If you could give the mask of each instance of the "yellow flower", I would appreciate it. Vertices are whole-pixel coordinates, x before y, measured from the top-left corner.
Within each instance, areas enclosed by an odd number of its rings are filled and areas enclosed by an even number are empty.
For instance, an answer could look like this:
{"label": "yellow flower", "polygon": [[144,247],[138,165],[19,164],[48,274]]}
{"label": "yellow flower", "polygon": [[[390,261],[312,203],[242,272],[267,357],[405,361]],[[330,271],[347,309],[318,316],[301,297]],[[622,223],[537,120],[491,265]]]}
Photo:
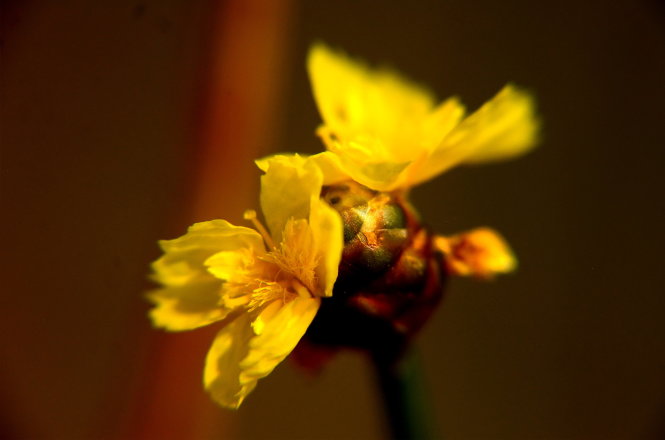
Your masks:
{"label": "yellow flower", "polygon": [[493,98],[472,114],[465,117],[465,107],[454,97],[438,103],[429,91],[388,70],[373,70],[321,44],[315,44],[309,52],[308,67],[315,99],[324,122],[317,132],[331,154],[325,158],[354,180],[370,188],[381,191],[406,189],[430,179],[456,165],[464,163],[477,163],[508,158],[524,153],[535,145],[539,125],[534,113],[534,103],[529,94],[512,85],[507,85]]}
{"label": "yellow flower", "polygon": [[174,331],[188,330],[221,321],[221,327],[207,356],[204,373],[204,385],[218,403],[228,408],[237,408],[256,385],[258,379],[266,376],[292,351],[317,313],[322,297],[331,296],[341,257],[343,242],[342,224],[339,215],[320,198],[324,175],[312,160],[295,155],[270,157],[256,163],[265,172],[261,181],[261,205],[269,232],[257,221],[255,211],[247,211],[245,217],[255,223],[257,230],[233,225],[221,219],[194,224],[181,238],[159,242],[165,254],[153,263],[153,279],[164,286],[148,294],[155,306],[149,313],[155,326]]}
{"label": "yellow flower", "polygon": [[[536,144],[538,125],[531,96],[510,84],[469,117],[456,97],[437,104],[431,93],[389,71],[372,70],[320,44],[310,50],[308,65],[314,93],[324,124],[317,130],[328,150],[315,156],[279,155],[256,161],[262,172],[260,202],[267,229],[258,221],[255,211],[246,211],[245,218],[253,222],[256,229],[233,225],[221,219],[194,224],[181,238],[159,242],[165,254],[152,264],[154,280],[162,286],[148,295],[155,307],[149,312],[154,325],[172,331],[184,331],[215,323],[221,327],[208,353],[204,371],[204,386],[221,406],[237,409],[259,380],[267,375],[296,347],[322,306],[317,322],[307,334],[307,343],[365,348],[396,355],[420,327],[441,297],[446,273],[486,278],[515,269],[516,262],[506,242],[494,231],[484,228],[450,237],[435,236],[420,224],[419,218],[407,200],[409,188],[438,175],[454,165],[508,158],[524,153]],[[331,298],[336,281],[338,285],[335,297]]]}

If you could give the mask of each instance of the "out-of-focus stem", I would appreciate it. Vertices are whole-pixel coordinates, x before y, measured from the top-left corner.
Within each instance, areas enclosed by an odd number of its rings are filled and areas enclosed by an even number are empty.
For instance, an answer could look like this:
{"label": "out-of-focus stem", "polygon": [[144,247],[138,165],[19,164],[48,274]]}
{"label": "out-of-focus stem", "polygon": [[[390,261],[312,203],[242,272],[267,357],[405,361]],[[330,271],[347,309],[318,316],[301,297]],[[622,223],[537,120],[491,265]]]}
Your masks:
{"label": "out-of-focus stem", "polygon": [[419,355],[416,350],[413,349],[403,357],[396,360],[382,354],[374,354],[372,358],[379,388],[384,406],[385,419],[390,431],[390,438],[395,440],[400,439],[424,440],[433,439],[432,426]]}

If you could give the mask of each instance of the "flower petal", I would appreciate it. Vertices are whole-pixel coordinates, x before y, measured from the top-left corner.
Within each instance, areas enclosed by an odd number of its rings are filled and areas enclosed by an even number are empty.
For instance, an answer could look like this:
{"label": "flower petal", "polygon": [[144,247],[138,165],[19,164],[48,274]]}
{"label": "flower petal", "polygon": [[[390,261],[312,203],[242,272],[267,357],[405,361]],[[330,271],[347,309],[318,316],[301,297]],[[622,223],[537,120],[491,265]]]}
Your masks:
{"label": "flower petal", "polygon": [[261,179],[261,190],[260,201],[267,225],[275,242],[281,242],[284,228],[289,218],[300,219],[307,219],[309,216],[310,202],[313,196],[319,197],[323,180],[322,172],[314,163],[299,155],[277,155],[256,161],[257,166],[265,172]]}
{"label": "flower petal", "polygon": [[509,246],[503,237],[491,228],[478,228],[450,237],[437,236],[435,240],[435,246],[444,253],[447,265],[452,273],[456,275],[469,276],[486,279],[490,279],[497,274],[513,272],[517,266],[517,260]]}
{"label": "flower petal", "polygon": [[434,106],[434,97],[428,90],[388,70],[373,70],[337,51],[333,51],[321,43],[312,46],[308,56],[308,69],[315,99],[324,123],[344,145],[349,142],[365,143],[370,139],[378,139],[384,142],[387,149],[393,155],[395,160],[402,162],[406,161],[404,147],[412,142],[421,122]]}
{"label": "flower petal", "polygon": [[150,313],[154,325],[173,331],[187,330],[206,325],[224,318],[229,313],[220,306],[222,282],[211,274],[205,264],[206,260],[218,252],[242,249],[251,249],[255,252],[264,252],[262,239],[258,233],[252,229],[235,226],[223,220],[215,220],[195,224],[189,228],[186,234],[178,238],[159,242],[165,254],[152,264],[153,273],[151,277],[165,287],[149,292],[148,299],[156,305]]}
{"label": "flower petal", "polygon": [[540,122],[535,113],[535,105],[533,97],[527,92],[512,85],[507,85],[490,101],[460,125],[460,129],[467,129],[471,132],[477,132],[473,140],[466,140],[470,142],[478,143],[472,154],[464,159],[464,163],[481,163],[489,161],[508,159],[524,154],[537,144]]}
{"label": "flower petal", "polygon": [[283,305],[279,299],[267,306],[257,318],[254,326],[255,334],[249,341],[249,352],[239,365],[242,371],[240,377],[240,383],[246,386],[253,386],[257,380],[266,376],[293,350],[304,334],[316,314],[320,305],[320,299],[298,297]]}
{"label": "flower petal", "polygon": [[477,111],[465,119],[454,129],[445,138],[426,161],[412,184],[416,184],[430,179],[435,176],[460,163],[480,163],[494,160],[507,159],[524,153],[536,145],[539,126],[535,113],[533,98],[527,93],[509,84],[501,90],[494,98],[486,103]]}
{"label": "flower petal", "polygon": [[407,167],[411,165],[411,161],[400,162],[385,147],[378,139],[368,139],[362,142],[355,141],[343,143],[332,138],[326,139],[326,136],[331,135],[326,129],[320,129],[319,133],[326,143],[329,153],[334,154],[337,158],[336,164],[343,173],[357,182],[374,190],[385,191],[393,189]]}
{"label": "flower petal", "polygon": [[320,169],[323,174],[323,185],[330,185],[350,179],[349,175],[344,172],[338,156],[328,151],[327,151],[308,157],[308,160],[312,162]]}
{"label": "flower petal", "polygon": [[219,332],[207,356],[204,374],[204,386],[221,406],[237,409],[246,397],[255,387],[259,379],[266,376],[291,352],[303,335],[314,317],[320,304],[320,300],[315,298],[297,298],[284,305],[278,300],[263,308],[261,313],[252,321],[250,314],[243,314],[227,325]]}
{"label": "flower petal", "polygon": [[234,280],[245,274],[248,267],[255,263],[254,253],[246,249],[240,249],[236,251],[224,251],[216,253],[209,257],[204,263],[207,268],[209,273],[220,279],[225,281]]}
{"label": "flower petal", "polygon": [[309,223],[313,234],[315,245],[318,251],[319,261],[316,271],[319,282],[320,289],[324,296],[332,296],[333,287],[338,275],[338,270],[341,258],[344,241],[342,220],[339,214],[334,209],[317,197],[312,200]]}
{"label": "flower petal", "polygon": [[204,371],[204,385],[215,401],[224,407],[237,409],[245,398],[255,387],[257,382],[242,384],[240,380],[241,373],[240,362],[247,356],[249,349],[249,341],[254,335],[251,325],[251,320],[249,314],[242,314],[219,331],[207,355]]}
{"label": "flower petal", "polygon": [[264,251],[263,240],[257,232],[250,228],[235,226],[223,220],[215,220],[197,223],[189,227],[186,234],[173,240],[163,240],[158,242],[165,254],[152,264],[153,273],[152,279],[167,286],[176,285],[183,285],[200,276],[207,275],[207,269],[204,263],[207,258],[218,252],[245,248],[249,248],[255,251]]}
{"label": "flower petal", "polygon": [[446,100],[441,103],[423,120],[421,143],[429,152],[438,146],[443,140],[459,123],[465,115],[465,109],[458,98],[454,97]]}
{"label": "flower petal", "polygon": [[181,331],[194,329],[222,319],[227,315],[228,311],[219,306],[220,297],[221,281],[211,278],[203,279],[180,286],[168,287],[154,290],[148,293],[147,298],[156,305],[149,313],[154,326],[163,328],[170,331]]}
{"label": "flower petal", "polygon": [[401,188],[405,189],[428,180],[460,163],[477,163],[508,158],[524,153],[536,144],[539,124],[534,114],[533,100],[529,94],[511,85],[507,86],[476,112],[462,121],[466,110],[456,98],[451,98],[435,107],[433,95],[423,88],[391,72],[371,69],[339,52],[334,51],[321,44],[316,44],[309,51],[308,66],[314,94],[324,124],[317,132],[324,142],[328,150],[339,157],[339,168],[354,180],[374,190],[389,191]]}

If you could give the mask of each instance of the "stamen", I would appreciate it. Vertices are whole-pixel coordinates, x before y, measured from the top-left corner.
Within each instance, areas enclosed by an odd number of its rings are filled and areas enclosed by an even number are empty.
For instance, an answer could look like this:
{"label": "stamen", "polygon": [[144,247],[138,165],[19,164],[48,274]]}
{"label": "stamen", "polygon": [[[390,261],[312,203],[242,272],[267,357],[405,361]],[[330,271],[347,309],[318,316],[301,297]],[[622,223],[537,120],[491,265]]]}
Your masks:
{"label": "stamen", "polygon": [[255,210],[250,210],[245,211],[243,216],[245,220],[251,221],[252,223],[263,238],[265,242],[271,249],[276,250],[275,244],[267,230],[263,225],[257,218],[257,214]]}
{"label": "stamen", "polygon": [[294,279],[292,282],[292,286],[298,295],[299,296],[303,298],[310,298],[314,297],[314,296],[309,289],[298,280]]}

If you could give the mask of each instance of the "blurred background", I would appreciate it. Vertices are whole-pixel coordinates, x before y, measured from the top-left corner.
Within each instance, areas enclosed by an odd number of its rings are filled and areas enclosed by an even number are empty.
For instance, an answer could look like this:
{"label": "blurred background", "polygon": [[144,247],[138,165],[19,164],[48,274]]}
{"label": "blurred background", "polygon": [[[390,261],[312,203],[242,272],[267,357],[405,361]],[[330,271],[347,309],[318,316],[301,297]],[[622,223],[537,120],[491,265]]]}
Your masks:
{"label": "blurred background", "polygon": [[277,151],[318,152],[322,147],[313,132],[319,121],[303,63],[311,41],[319,39],[375,64],[388,65],[429,86],[442,98],[456,93],[473,110],[511,80],[534,91],[544,123],[544,141],[537,151],[514,162],[456,169],[414,190],[413,199],[426,221],[443,234],[489,224],[504,233],[522,262],[519,272],[490,283],[454,279],[442,305],[417,340],[437,436],[452,439],[653,439],[665,437],[665,295],[663,287],[664,218],[663,175],[665,136],[665,6],[655,1],[618,0],[613,2],[450,1],[392,2],[352,1],[162,0],[98,2],[25,0],[2,3],[0,127],[1,155],[0,439],[378,439],[387,437],[370,367],[357,353],[338,355],[319,376],[305,375],[287,361],[262,382],[237,413],[216,408],[200,386],[203,362],[215,328],[168,335],[150,328],[144,296],[149,262],[158,256],[157,239],[179,237],[192,222],[221,217],[239,224],[244,209],[258,206],[258,173],[251,160]]}

